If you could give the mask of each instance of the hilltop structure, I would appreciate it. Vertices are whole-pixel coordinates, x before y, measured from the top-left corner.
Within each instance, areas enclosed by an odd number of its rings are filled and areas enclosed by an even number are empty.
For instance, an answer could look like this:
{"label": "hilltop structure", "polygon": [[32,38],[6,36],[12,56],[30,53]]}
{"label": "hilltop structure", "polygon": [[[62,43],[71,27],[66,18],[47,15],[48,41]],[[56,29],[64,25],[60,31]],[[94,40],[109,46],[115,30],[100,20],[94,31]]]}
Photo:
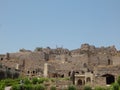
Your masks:
{"label": "hilltop structure", "polygon": [[[87,44],[82,44],[80,48],[74,50],[70,50],[62,48],[51,49],[50,47],[44,48],[36,48],[35,51],[33,51],[22,49],[19,52],[15,53],[8,53],[5,55],[0,55],[0,61],[1,65],[7,66],[8,68],[13,69],[13,68],[18,71],[19,71],[20,75],[31,77],[44,77],[42,76],[49,77],[71,77],[71,73],[74,71],[75,72],[75,76],[74,83],[77,85],[82,85],[89,84],[94,86],[97,85],[108,85],[114,82],[120,74],[120,51],[119,51],[114,47],[116,46],[105,47],[95,48],[97,47]],[[0,76],[1,78],[3,74],[0,73],[1,74]]]}

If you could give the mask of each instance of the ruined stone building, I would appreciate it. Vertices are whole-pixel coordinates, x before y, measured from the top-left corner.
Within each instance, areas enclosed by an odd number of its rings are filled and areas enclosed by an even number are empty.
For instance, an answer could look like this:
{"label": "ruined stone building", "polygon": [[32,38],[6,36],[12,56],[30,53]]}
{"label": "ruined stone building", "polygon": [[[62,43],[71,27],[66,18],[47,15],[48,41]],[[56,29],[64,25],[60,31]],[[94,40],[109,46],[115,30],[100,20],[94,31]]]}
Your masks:
{"label": "ruined stone building", "polygon": [[114,82],[120,74],[120,51],[119,51],[114,47],[116,46],[104,47],[100,47],[98,48],[94,46],[87,44],[82,44],[80,48],[74,50],[70,50],[62,48],[60,48],[52,49],[48,47],[46,48],[36,48],[35,51],[33,51],[22,49],[18,52],[14,53],[8,53],[5,55],[0,55],[0,62],[1,64],[10,68],[13,68],[19,71],[20,75],[31,77],[37,76],[38,77],[44,77],[42,76],[49,77],[69,77],[71,76],[71,72],[74,71],[75,73],[75,84],[78,85],[82,85],[89,84],[94,86],[97,85],[108,85]]}

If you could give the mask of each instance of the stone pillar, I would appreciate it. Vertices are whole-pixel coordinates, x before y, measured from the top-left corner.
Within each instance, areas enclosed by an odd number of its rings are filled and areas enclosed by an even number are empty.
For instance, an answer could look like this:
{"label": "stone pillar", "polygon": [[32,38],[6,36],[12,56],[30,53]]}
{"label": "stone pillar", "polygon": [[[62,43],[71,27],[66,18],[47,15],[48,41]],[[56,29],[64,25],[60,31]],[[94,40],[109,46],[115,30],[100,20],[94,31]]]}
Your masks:
{"label": "stone pillar", "polygon": [[16,68],[18,71],[19,67],[19,64],[16,64]]}
{"label": "stone pillar", "polygon": [[48,64],[46,62],[44,65],[44,77],[48,77]]}

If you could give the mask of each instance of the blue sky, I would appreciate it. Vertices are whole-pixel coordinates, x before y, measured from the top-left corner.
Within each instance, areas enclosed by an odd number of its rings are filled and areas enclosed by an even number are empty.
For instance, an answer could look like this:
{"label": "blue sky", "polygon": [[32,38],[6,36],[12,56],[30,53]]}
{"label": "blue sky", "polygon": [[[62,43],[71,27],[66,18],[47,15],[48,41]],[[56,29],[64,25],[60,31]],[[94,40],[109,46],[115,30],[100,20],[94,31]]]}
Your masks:
{"label": "blue sky", "polygon": [[0,0],[0,53],[13,52],[17,52],[19,49],[23,48],[31,50],[33,50],[37,47],[45,47],[50,46],[51,48],[55,48],[57,44],[58,48],[59,47],[63,46],[64,48],[73,49],[78,48],[84,43],[89,43],[90,45],[94,45],[97,47],[104,46],[108,46],[115,45],[118,50],[120,49],[120,0]]}

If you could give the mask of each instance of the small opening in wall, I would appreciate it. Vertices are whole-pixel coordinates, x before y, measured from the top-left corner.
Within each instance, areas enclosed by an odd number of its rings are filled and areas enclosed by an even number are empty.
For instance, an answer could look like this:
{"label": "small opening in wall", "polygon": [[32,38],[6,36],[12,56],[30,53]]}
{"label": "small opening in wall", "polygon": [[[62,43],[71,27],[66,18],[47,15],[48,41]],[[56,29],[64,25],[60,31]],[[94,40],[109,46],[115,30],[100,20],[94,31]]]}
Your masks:
{"label": "small opening in wall", "polygon": [[82,85],[82,80],[80,78],[77,83],[77,85]]}
{"label": "small opening in wall", "polygon": [[83,67],[86,68],[87,66],[86,62],[85,64],[84,62]]}
{"label": "small opening in wall", "polygon": [[72,75],[71,74],[70,70],[68,73],[68,76]]}
{"label": "small opening in wall", "polygon": [[0,59],[3,60],[3,58]]}
{"label": "small opening in wall", "polygon": [[63,75],[62,73],[61,78],[64,78],[64,74]]}
{"label": "small opening in wall", "polygon": [[110,65],[110,59],[108,59],[108,65]]}
{"label": "small opening in wall", "polygon": [[36,71],[33,71],[33,75],[35,72]]}
{"label": "small opening in wall", "polygon": [[102,76],[105,77],[106,77],[106,84],[111,84],[115,82],[115,77],[113,75],[109,74],[106,74]]}
{"label": "small opening in wall", "polygon": [[79,72],[77,70],[75,73],[79,74]]}
{"label": "small opening in wall", "polygon": [[31,72],[28,71],[27,73],[29,74]]}
{"label": "small opening in wall", "polygon": [[91,82],[91,78],[89,77],[87,77],[86,81],[89,82]]}

